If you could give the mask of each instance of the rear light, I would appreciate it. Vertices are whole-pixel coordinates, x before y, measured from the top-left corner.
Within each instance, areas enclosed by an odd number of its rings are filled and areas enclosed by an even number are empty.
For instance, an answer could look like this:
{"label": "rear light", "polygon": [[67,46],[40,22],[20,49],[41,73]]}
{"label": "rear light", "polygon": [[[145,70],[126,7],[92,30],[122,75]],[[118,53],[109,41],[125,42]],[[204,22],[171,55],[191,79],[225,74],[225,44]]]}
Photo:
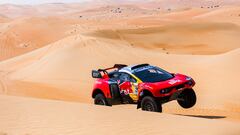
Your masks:
{"label": "rear light", "polygon": [[171,90],[171,88],[168,88],[160,90],[161,95],[162,94],[166,94],[170,92]]}

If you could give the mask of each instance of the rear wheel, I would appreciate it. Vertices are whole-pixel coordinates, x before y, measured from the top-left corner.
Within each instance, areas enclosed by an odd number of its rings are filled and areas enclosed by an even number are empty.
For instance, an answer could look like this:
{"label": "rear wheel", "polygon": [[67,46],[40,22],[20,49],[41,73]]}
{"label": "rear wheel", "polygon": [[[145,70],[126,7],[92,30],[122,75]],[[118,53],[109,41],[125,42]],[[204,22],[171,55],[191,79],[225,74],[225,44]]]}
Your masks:
{"label": "rear wheel", "polygon": [[97,105],[103,105],[107,106],[107,102],[106,99],[103,94],[100,93],[96,95],[94,99],[94,104]]}
{"label": "rear wheel", "polygon": [[162,107],[160,103],[156,101],[153,97],[149,96],[145,96],[142,100],[141,103],[141,107],[143,111],[159,112],[162,112]]}
{"label": "rear wheel", "polygon": [[182,107],[188,109],[186,108],[190,108],[193,107],[196,103],[196,95],[193,89],[187,89],[185,90],[179,95],[178,100],[177,99],[179,105]]}

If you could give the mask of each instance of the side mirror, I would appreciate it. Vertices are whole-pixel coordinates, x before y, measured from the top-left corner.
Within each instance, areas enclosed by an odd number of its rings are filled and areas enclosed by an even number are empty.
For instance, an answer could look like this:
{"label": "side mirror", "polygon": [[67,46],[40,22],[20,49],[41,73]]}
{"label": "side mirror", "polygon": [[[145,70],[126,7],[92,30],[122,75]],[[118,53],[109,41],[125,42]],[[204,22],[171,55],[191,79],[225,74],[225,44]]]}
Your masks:
{"label": "side mirror", "polygon": [[92,77],[95,78],[102,78],[102,76],[100,72],[95,70],[92,70]]}

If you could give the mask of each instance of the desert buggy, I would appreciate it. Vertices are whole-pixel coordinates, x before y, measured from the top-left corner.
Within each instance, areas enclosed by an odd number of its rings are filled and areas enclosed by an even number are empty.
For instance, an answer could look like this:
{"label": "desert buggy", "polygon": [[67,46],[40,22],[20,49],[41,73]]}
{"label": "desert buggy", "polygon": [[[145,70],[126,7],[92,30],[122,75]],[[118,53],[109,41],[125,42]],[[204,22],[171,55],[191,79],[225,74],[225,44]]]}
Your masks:
{"label": "desert buggy", "polygon": [[147,64],[142,64],[131,66],[121,64],[117,64],[112,67],[104,69],[92,70],[92,78],[97,78],[94,84],[92,95],[95,104],[100,105],[112,106],[112,105],[129,103],[130,104],[137,104],[137,108],[141,108],[145,111],[162,112],[162,104],[166,103],[173,100],[177,100],[179,105],[184,108],[190,108],[194,106],[196,102],[196,95],[193,89],[192,89],[195,84],[195,82],[192,78],[185,75],[180,74],[176,74],[170,73],[158,67]]}

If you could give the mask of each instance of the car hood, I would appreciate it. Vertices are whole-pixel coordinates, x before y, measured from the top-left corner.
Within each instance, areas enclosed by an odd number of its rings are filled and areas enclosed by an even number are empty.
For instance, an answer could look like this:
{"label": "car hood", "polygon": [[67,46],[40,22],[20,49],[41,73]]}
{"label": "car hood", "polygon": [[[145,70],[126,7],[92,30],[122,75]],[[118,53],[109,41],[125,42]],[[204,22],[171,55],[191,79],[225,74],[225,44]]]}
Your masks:
{"label": "car hood", "polygon": [[144,87],[152,89],[162,89],[172,87],[179,85],[180,85],[189,81],[188,79],[187,81],[188,76],[180,74],[175,74],[174,77],[168,80],[160,82],[148,83],[144,83]]}

